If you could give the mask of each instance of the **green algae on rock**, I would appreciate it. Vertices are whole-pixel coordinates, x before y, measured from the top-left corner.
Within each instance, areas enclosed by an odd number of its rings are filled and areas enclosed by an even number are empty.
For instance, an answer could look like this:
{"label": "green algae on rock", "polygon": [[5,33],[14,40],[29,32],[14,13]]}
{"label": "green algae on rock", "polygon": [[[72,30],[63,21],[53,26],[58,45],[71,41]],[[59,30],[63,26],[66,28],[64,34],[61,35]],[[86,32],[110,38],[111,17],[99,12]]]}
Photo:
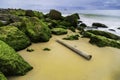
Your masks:
{"label": "green algae on rock", "polygon": [[47,25],[42,21],[40,20],[36,17],[32,17],[29,19],[24,20],[25,28],[26,28],[26,32],[24,32],[28,35],[32,42],[45,42],[49,41],[49,40],[51,37],[51,32]]}
{"label": "green algae on rock", "polygon": [[0,72],[0,80],[7,80],[7,78],[2,74],[4,73]]}
{"label": "green algae on rock", "polygon": [[0,71],[7,76],[10,75],[8,76],[13,75],[24,75],[29,71],[32,69],[31,65],[28,64],[19,54],[15,52],[15,50],[4,42],[2,41],[0,41]]}
{"label": "green algae on rock", "polygon": [[120,40],[116,40],[105,37],[106,36],[96,35],[94,34],[86,31],[85,33],[84,31],[83,37],[91,38],[90,39],[89,43],[90,42],[92,44],[94,44],[100,47],[111,46],[111,47],[120,48]]}
{"label": "green algae on rock", "polygon": [[93,36],[91,37],[89,42],[92,44],[95,44],[100,47],[110,46],[113,47],[120,48],[120,41],[112,40],[114,39],[109,39],[105,37],[101,36]]}
{"label": "green algae on rock", "polygon": [[48,48],[44,48],[43,50],[46,51],[50,51],[52,49]]}
{"label": "green algae on rock", "polygon": [[72,35],[66,35],[68,36],[62,39],[66,40],[78,40],[79,39],[79,35],[78,34],[74,34]]}
{"label": "green algae on rock", "polygon": [[120,36],[118,36],[109,32],[102,31],[98,30],[87,30],[87,32],[93,33],[93,34],[102,36],[112,39],[116,40],[120,40]]}
{"label": "green algae on rock", "polygon": [[67,33],[67,29],[59,28],[54,28],[50,30],[53,32],[51,33],[58,35],[68,34]]}
{"label": "green algae on rock", "polygon": [[74,14],[67,16],[63,19],[66,21],[70,23],[70,25],[76,28],[78,23],[79,15],[77,14]]}
{"label": "green algae on rock", "polygon": [[61,12],[60,12],[56,10],[52,9],[52,11],[51,9],[48,15],[51,19],[59,20],[63,19],[62,18]]}
{"label": "green algae on rock", "polygon": [[33,52],[35,50],[31,48],[27,48],[27,50],[25,51],[29,52]]}
{"label": "green algae on rock", "polygon": [[12,26],[2,26],[4,27],[0,27],[0,40],[4,41],[5,42],[9,45],[16,50],[20,50],[25,48],[29,46],[31,43],[29,38],[21,31],[16,27]]}

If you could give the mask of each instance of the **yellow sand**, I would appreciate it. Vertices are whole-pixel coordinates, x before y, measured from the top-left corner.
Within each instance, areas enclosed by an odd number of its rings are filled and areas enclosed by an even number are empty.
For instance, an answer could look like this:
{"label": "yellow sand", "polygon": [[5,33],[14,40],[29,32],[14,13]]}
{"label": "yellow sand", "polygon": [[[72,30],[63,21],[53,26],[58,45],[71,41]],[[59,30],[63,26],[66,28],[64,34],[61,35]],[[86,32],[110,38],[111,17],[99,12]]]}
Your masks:
{"label": "yellow sand", "polygon": [[[82,51],[92,55],[93,56],[91,60],[89,61],[86,60],[80,56],[55,41],[57,38],[61,38],[64,36],[53,36],[50,41],[46,43],[42,43],[32,44],[30,47],[34,49],[36,51],[31,52],[27,52],[26,49],[21,51],[19,51],[19,54],[28,62],[34,67],[34,69],[26,74],[25,76],[9,77],[8,80],[120,80],[120,49],[113,48],[109,47],[100,48],[96,46],[92,45],[88,42],[89,40],[90,39],[80,38],[80,40],[70,41],[65,41],[64,39],[64,42],[69,44],[81,50]],[[51,51],[43,51],[42,49],[44,48],[47,47],[51,49]]]}

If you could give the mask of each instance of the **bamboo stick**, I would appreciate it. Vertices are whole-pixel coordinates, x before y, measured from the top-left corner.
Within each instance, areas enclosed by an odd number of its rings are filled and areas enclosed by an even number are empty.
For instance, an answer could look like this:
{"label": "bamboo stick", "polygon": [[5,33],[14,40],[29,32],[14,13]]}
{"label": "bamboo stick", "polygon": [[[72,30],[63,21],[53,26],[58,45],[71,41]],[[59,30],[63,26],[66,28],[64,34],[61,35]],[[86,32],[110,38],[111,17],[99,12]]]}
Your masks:
{"label": "bamboo stick", "polygon": [[73,47],[59,40],[56,40],[57,42],[63,45],[76,53],[88,60],[90,60],[92,57],[92,55],[89,55]]}

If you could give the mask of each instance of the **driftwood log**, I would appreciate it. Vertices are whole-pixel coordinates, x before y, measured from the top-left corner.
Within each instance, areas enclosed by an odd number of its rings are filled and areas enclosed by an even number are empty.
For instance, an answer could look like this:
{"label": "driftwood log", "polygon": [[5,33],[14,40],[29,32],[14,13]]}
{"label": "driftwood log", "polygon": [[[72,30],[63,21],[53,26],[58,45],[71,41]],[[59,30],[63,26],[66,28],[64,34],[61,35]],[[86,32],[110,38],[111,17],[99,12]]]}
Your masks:
{"label": "driftwood log", "polygon": [[88,60],[90,60],[92,57],[92,55],[89,55],[73,47],[59,40],[56,40],[57,42],[63,45],[76,53]]}

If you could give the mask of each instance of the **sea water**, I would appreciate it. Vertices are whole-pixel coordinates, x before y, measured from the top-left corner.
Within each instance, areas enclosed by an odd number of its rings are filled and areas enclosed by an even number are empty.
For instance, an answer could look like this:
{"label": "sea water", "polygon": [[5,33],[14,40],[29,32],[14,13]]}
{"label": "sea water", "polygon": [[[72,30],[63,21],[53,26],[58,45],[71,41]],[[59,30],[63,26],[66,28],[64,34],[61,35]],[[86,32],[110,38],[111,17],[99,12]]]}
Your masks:
{"label": "sea water", "polygon": [[[103,30],[104,31],[111,32],[112,33],[120,36],[120,30],[116,28],[120,27],[120,17],[119,13],[120,15],[120,10],[70,10],[68,11],[62,11],[62,12],[64,15],[65,16],[75,13],[78,13],[80,17],[80,20],[84,22],[82,23],[85,23],[87,26],[92,27],[92,23],[97,22],[98,23],[102,23],[108,26],[108,28],[98,28],[98,30]],[[113,29],[114,31],[109,30],[109,29]]]}

